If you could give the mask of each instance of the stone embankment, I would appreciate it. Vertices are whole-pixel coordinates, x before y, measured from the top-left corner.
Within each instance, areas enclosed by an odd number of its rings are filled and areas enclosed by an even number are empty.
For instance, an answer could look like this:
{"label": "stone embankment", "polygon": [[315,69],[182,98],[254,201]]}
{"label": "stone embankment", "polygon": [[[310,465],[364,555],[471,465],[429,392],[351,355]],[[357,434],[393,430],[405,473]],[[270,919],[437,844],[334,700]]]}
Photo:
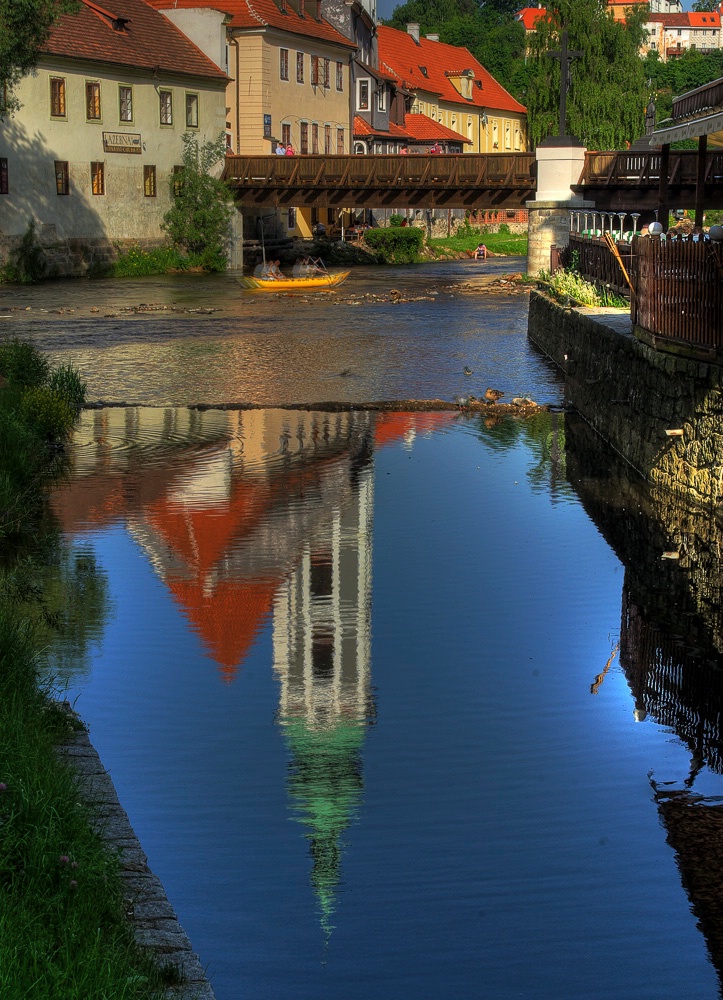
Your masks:
{"label": "stone embankment", "polygon": [[84,729],[78,729],[71,742],[59,748],[59,755],[71,764],[78,776],[80,796],[90,809],[94,827],[111,851],[120,858],[122,884],[126,910],[139,945],[150,950],[160,966],[174,966],[180,982],[167,990],[168,1000],[216,1000],[199,960],[168,899],[160,880],[149,868],[147,858],[120,803],[111,779],[101,762]]}
{"label": "stone embankment", "polygon": [[634,468],[651,483],[685,496],[688,501],[709,507],[718,507],[723,501],[723,367],[662,352],[634,338],[629,315],[618,310],[563,307],[539,292],[531,293],[528,329],[529,338],[565,372],[565,404],[574,408]]}

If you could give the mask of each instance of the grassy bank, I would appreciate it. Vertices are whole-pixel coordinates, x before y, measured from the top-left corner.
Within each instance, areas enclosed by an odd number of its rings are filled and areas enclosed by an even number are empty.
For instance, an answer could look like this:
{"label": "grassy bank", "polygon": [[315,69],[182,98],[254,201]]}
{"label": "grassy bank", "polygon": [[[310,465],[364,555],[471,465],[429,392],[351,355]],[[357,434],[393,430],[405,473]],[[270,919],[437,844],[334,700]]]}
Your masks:
{"label": "grassy bank", "polygon": [[469,251],[473,251],[480,242],[484,243],[492,255],[515,256],[526,256],[528,251],[528,240],[527,233],[513,234],[509,232],[509,227],[503,224],[498,232],[487,232],[485,228],[469,227],[462,227],[454,234],[447,238],[431,239],[427,242],[429,247],[438,257],[451,256],[459,256]]}
{"label": "grassy bank", "polygon": [[0,995],[5,1000],[128,1000],[161,998],[164,976],[136,946],[123,909],[118,864],[91,829],[86,809],[79,801],[74,773],[56,757],[55,748],[68,734],[73,719],[52,702],[41,679],[46,657],[62,624],[61,609],[78,598],[57,588],[63,574],[57,574],[48,588],[48,564],[64,565],[57,555],[61,540],[43,515],[46,485],[63,467],[63,444],[83,404],[84,386],[71,367],[52,370],[43,357],[29,345],[14,341],[0,344],[0,681],[3,690],[0,700]]}

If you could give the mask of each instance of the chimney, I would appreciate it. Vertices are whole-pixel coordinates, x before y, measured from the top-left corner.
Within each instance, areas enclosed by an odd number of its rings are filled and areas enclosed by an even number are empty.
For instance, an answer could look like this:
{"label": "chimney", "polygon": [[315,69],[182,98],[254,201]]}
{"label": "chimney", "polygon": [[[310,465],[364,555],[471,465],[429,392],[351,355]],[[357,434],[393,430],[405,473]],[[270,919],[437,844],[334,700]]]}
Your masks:
{"label": "chimney", "polygon": [[418,46],[420,43],[420,27],[419,23],[408,23],[406,26],[406,31],[413,39]]}
{"label": "chimney", "polygon": [[439,34],[437,33],[429,33],[425,36],[427,40],[435,42],[439,42]]}

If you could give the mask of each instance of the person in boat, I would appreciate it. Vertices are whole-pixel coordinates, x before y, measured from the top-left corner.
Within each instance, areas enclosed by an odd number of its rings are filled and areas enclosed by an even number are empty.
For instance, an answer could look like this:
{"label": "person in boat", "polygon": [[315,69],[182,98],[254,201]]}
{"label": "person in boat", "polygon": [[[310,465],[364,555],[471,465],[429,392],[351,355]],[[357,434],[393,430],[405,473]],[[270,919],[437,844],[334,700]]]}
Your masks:
{"label": "person in boat", "polygon": [[276,260],[271,262],[269,270],[269,277],[274,280],[282,280],[286,277],[283,274],[280,269],[280,260]]}
{"label": "person in boat", "polygon": [[479,243],[474,252],[474,259],[476,260],[480,259],[484,260],[487,258],[488,252],[486,245],[483,243]]}

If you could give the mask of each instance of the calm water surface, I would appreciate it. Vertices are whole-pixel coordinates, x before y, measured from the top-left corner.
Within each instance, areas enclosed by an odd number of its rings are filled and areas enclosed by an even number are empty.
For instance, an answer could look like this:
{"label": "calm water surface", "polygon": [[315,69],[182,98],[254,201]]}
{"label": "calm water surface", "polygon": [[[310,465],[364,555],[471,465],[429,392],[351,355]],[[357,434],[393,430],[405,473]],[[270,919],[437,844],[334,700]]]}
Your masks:
{"label": "calm water surface", "polygon": [[[273,409],[234,413],[139,408],[87,413],[75,439],[75,475],[53,499],[67,538],[96,566],[102,636],[90,645],[83,666],[64,675],[134,826],[222,1000],[324,1000],[496,998],[715,998],[718,981],[681,880],[687,836],[670,841],[661,789],[685,795],[685,781],[716,804],[721,779],[664,719],[664,706],[678,704],[672,683],[654,705],[655,650],[645,660],[626,568],[582,503],[604,493],[603,507],[615,513],[616,484],[569,475],[562,414],[522,425],[454,415],[293,413]],[[636,527],[648,523],[641,509],[633,509]]]}

